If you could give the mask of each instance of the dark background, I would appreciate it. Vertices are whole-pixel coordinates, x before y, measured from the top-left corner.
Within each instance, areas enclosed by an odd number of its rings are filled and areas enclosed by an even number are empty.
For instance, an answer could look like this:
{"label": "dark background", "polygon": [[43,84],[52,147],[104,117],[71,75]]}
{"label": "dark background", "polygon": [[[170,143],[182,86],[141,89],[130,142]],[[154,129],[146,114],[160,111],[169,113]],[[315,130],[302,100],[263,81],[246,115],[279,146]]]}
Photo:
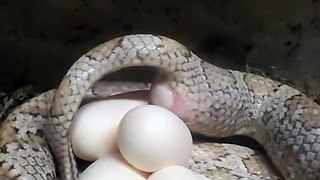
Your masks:
{"label": "dark background", "polygon": [[212,63],[224,67],[246,71],[246,65],[259,69],[270,75],[284,78],[292,82],[300,89],[316,97],[320,92],[320,1],[316,0],[263,0],[259,1],[249,0],[228,0],[224,1],[214,0],[184,0],[158,1],[136,0],[129,1],[123,0],[50,0],[0,0],[0,87],[17,88],[24,85],[32,84],[37,91],[42,91],[56,87],[72,63],[83,54],[100,43],[125,34],[148,33],[164,35],[172,38],[182,43],[203,59]]}

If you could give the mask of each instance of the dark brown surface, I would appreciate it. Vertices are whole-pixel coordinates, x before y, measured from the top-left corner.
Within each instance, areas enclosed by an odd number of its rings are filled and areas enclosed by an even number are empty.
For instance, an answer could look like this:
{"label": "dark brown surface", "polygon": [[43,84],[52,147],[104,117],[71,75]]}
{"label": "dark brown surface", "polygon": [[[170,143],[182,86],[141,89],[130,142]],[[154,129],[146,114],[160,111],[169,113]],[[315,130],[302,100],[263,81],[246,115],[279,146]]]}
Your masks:
{"label": "dark brown surface", "polygon": [[240,1],[213,1],[209,0],[199,1],[194,0],[186,1],[175,0],[154,2],[141,0],[131,1],[117,0],[103,1],[99,0],[91,1],[42,1],[38,0],[24,1],[18,1],[0,0],[0,54],[1,58],[0,75],[0,86],[10,87],[14,89],[23,85],[32,84],[38,92],[56,87],[69,67],[77,58],[96,45],[117,36],[136,33],[149,33],[165,35],[181,42],[194,51],[201,57],[217,65],[234,69],[245,70],[246,63],[269,74],[285,78],[296,84],[299,89],[304,89],[310,94],[315,96],[319,94],[320,78],[318,71],[320,67],[320,33],[319,29],[320,25],[320,1],[306,1],[290,0],[280,1],[272,0],[254,1],[250,0]]}

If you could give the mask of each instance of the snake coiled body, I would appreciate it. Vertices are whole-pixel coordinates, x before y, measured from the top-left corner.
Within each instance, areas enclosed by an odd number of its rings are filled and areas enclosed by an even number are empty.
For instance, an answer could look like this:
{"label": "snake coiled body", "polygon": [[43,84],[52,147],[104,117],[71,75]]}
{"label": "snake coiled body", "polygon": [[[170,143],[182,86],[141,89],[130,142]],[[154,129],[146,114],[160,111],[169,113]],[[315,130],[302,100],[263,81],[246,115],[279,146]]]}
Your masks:
{"label": "snake coiled body", "polygon": [[[183,111],[179,111],[179,115],[192,131],[212,137],[225,137],[238,134],[250,136],[262,144],[273,163],[280,171],[285,179],[320,179],[320,106],[297,90],[275,81],[256,75],[219,68],[202,60],[179,43],[166,37],[149,35],[131,35],[114,39],[98,46],[81,57],[73,64],[57,89],[45,93],[23,105],[11,114],[1,126],[0,143],[0,177],[32,177],[36,179],[48,179],[55,176],[53,160],[47,145],[46,140],[52,149],[56,164],[63,179],[76,179],[78,175],[77,167],[70,143],[68,133],[73,116],[80,105],[85,95],[93,84],[108,74],[127,67],[138,66],[151,66],[157,68],[169,77],[160,84],[165,86],[181,100]],[[227,173],[236,174],[229,168],[225,168]],[[31,169],[28,163],[34,163]]]}

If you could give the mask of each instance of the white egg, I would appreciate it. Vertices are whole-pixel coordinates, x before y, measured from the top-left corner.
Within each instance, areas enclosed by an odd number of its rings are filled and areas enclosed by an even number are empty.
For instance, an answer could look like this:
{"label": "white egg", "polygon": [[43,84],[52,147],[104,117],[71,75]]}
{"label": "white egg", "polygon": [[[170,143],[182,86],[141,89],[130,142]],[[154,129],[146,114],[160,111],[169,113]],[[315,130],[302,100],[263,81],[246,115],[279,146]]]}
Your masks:
{"label": "white egg", "polygon": [[138,106],[148,104],[145,101],[121,99],[115,100],[105,100],[97,101],[86,104],[79,108],[77,112],[74,117],[72,126],[70,131],[72,147],[75,154],[78,157],[85,160],[92,161],[97,159],[106,153],[118,151],[117,142],[117,129],[120,122],[123,116],[131,109]]}
{"label": "white egg", "polygon": [[190,131],[182,120],[174,114],[166,109],[155,105],[143,105],[135,108],[131,110],[124,116],[119,125],[118,134],[118,143],[120,151],[125,159],[136,168],[148,172],[153,172],[171,165],[184,165],[190,156],[192,147],[192,137]]}
{"label": "white egg", "polygon": [[79,177],[79,180],[109,180],[107,179],[114,180],[145,180],[148,175],[148,174],[141,172],[134,168],[130,165],[118,154],[110,154],[102,157],[93,163],[82,172]]}
{"label": "white egg", "polygon": [[209,179],[196,173],[185,167],[181,166],[170,166],[156,172],[149,176],[150,177],[146,180],[185,180],[209,180]]}

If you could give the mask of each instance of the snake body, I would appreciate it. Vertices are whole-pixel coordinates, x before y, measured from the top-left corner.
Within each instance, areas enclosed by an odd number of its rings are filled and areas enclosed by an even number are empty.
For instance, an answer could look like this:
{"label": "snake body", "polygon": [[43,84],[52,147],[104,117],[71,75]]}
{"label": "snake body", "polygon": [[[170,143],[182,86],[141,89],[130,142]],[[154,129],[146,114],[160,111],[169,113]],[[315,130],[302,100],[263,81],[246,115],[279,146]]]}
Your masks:
{"label": "snake body", "polygon": [[[1,136],[2,140],[0,158],[1,162],[0,171],[0,179],[52,179],[56,176],[54,163],[46,142],[45,143],[43,133],[44,129],[43,125],[50,119],[48,113],[51,107],[55,90],[51,90],[30,100],[15,110],[6,120],[1,127]],[[211,143],[203,142],[197,142],[193,147],[192,154],[187,167],[198,173],[202,174],[212,179],[277,179],[280,177],[267,160],[261,153],[252,150],[248,148],[232,144]],[[125,92],[139,90],[145,90],[149,89],[150,85],[143,83],[121,82],[106,82],[102,81],[96,83],[89,89],[84,98],[84,102],[89,102],[105,98]],[[20,129],[22,130],[14,133],[14,129]],[[40,104],[45,105],[40,108]],[[23,149],[19,145],[25,146]]]}
{"label": "snake body", "polygon": [[[225,137],[238,134],[250,136],[262,144],[273,163],[280,171],[285,179],[320,179],[320,106],[297,90],[275,81],[257,75],[219,68],[202,60],[178,42],[162,36],[146,35],[130,35],[111,40],[96,47],[78,59],[69,70],[57,89],[45,93],[33,99],[19,108],[11,114],[1,126],[0,143],[0,177],[32,177],[36,179],[55,177],[54,163],[46,142],[47,140],[52,150],[62,178],[68,180],[77,178],[78,171],[70,143],[68,133],[73,116],[80,105],[85,95],[93,84],[108,74],[127,67],[138,66],[150,66],[158,68],[170,78],[161,83],[181,99],[183,109],[179,115],[192,131],[212,137]],[[235,174],[230,168],[223,165],[230,174]],[[231,148],[225,147],[224,151]],[[211,146],[207,144],[203,147]]]}

